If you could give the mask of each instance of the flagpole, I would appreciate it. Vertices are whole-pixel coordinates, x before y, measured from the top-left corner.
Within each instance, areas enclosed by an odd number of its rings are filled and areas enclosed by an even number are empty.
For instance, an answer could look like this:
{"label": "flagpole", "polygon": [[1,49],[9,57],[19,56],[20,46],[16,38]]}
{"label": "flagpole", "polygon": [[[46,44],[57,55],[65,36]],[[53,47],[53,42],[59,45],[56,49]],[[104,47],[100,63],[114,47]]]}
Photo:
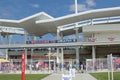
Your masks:
{"label": "flagpole", "polygon": [[77,0],[75,0],[75,14],[79,13],[78,12],[78,9],[77,4],[78,4]]}
{"label": "flagpole", "polygon": [[[74,28],[76,37],[77,43],[79,40],[79,32],[77,27],[78,25],[78,23],[76,21]],[[79,46],[76,46],[76,64],[79,65]],[[75,1],[75,14],[78,14],[78,7],[77,4],[78,6],[78,1],[77,0],[73,0]],[[78,69],[79,69],[79,68],[78,67]]]}

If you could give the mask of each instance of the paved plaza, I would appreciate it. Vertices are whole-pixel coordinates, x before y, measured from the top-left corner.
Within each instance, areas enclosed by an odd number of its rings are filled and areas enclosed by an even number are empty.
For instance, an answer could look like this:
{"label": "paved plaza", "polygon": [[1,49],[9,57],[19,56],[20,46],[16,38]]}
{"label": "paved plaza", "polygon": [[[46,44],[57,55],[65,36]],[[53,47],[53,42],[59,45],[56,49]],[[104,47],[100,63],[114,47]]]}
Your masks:
{"label": "paved plaza", "polygon": [[[98,80],[89,74],[87,73],[79,73],[81,74],[76,74],[74,78],[71,79],[73,80]],[[49,76],[41,80],[62,80],[62,74],[54,74],[56,73],[52,74]]]}

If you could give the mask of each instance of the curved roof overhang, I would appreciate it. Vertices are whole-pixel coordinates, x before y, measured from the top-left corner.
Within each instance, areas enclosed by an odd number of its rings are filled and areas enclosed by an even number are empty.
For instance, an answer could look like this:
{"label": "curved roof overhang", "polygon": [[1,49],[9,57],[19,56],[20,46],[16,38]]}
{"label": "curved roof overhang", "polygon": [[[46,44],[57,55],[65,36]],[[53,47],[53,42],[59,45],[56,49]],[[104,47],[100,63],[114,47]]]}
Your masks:
{"label": "curved roof overhang", "polygon": [[116,16],[120,16],[120,7],[115,7],[113,8],[107,8],[101,9],[91,10],[83,12],[76,14],[69,15],[61,17],[48,20],[39,20],[35,22],[38,24],[52,24],[56,26],[60,26],[68,24],[82,21],[87,20],[99,18],[111,17]]}
{"label": "curved roof overhang", "polygon": [[[55,28],[56,30],[57,27],[67,25],[65,24],[69,24],[82,21],[94,19],[101,18],[111,17],[120,16],[120,7],[115,7],[113,8],[107,8],[101,9],[91,10],[83,12],[76,14],[69,15],[65,16],[52,19],[46,20],[40,20],[36,21],[36,24],[41,25],[45,25],[43,26],[47,25],[51,25],[48,27]],[[74,34],[75,33],[74,28],[70,28],[61,32],[63,32],[63,35],[67,35]],[[79,30],[80,32],[82,29],[82,27],[80,27]]]}

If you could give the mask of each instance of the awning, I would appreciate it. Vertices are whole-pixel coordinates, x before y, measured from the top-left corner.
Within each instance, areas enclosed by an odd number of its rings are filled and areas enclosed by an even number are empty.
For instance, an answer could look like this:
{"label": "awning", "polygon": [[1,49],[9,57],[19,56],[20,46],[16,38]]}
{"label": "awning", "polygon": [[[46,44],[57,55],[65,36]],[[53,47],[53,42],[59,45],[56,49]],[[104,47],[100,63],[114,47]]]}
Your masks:
{"label": "awning", "polygon": [[0,59],[0,62],[11,62],[8,60],[4,59]]}

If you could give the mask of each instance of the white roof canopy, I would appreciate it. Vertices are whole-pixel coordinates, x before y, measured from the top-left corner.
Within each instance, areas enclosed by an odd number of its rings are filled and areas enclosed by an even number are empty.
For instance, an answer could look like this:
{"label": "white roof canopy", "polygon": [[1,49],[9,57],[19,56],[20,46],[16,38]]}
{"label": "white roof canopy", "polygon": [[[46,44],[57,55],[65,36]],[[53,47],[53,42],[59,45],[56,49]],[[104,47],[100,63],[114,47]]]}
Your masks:
{"label": "white roof canopy", "polygon": [[42,36],[40,35],[45,35],[43,34],[47,31],[44,31],[47,29],[43,26],[40,26],[35,23],[37,20],[53,19],[54,18],[44,12],[40,12],[40,13],[27,17],[20,20],[12,20],[0,19],[0,26],[12,27],[21,28],[25,29],[29,34],[33,34],[38,36],[38,35]]}
{"label": "white roof canopy", "polygon": [[[120,16],[120,7],[116,7],[114,8],[110,8],[100,9],[92,10],[84,12],[83,12],[76,14],[69,15],[61,17],[55,18],[54,18],[43,12],[39,13],[29,17],[19,20],[6,20],[0,19],[0,26],[16,27],[23,28],[30,34],[35,34],[33,35],[41,36],[47,33],[56,33],[57,29],[57,27],[72,23],[78,22],[86,20],[98,18],[111,17],[116,16]],[[67,34],[69,34],[74,31],[68,31],[68,33],[64,32]]]}

